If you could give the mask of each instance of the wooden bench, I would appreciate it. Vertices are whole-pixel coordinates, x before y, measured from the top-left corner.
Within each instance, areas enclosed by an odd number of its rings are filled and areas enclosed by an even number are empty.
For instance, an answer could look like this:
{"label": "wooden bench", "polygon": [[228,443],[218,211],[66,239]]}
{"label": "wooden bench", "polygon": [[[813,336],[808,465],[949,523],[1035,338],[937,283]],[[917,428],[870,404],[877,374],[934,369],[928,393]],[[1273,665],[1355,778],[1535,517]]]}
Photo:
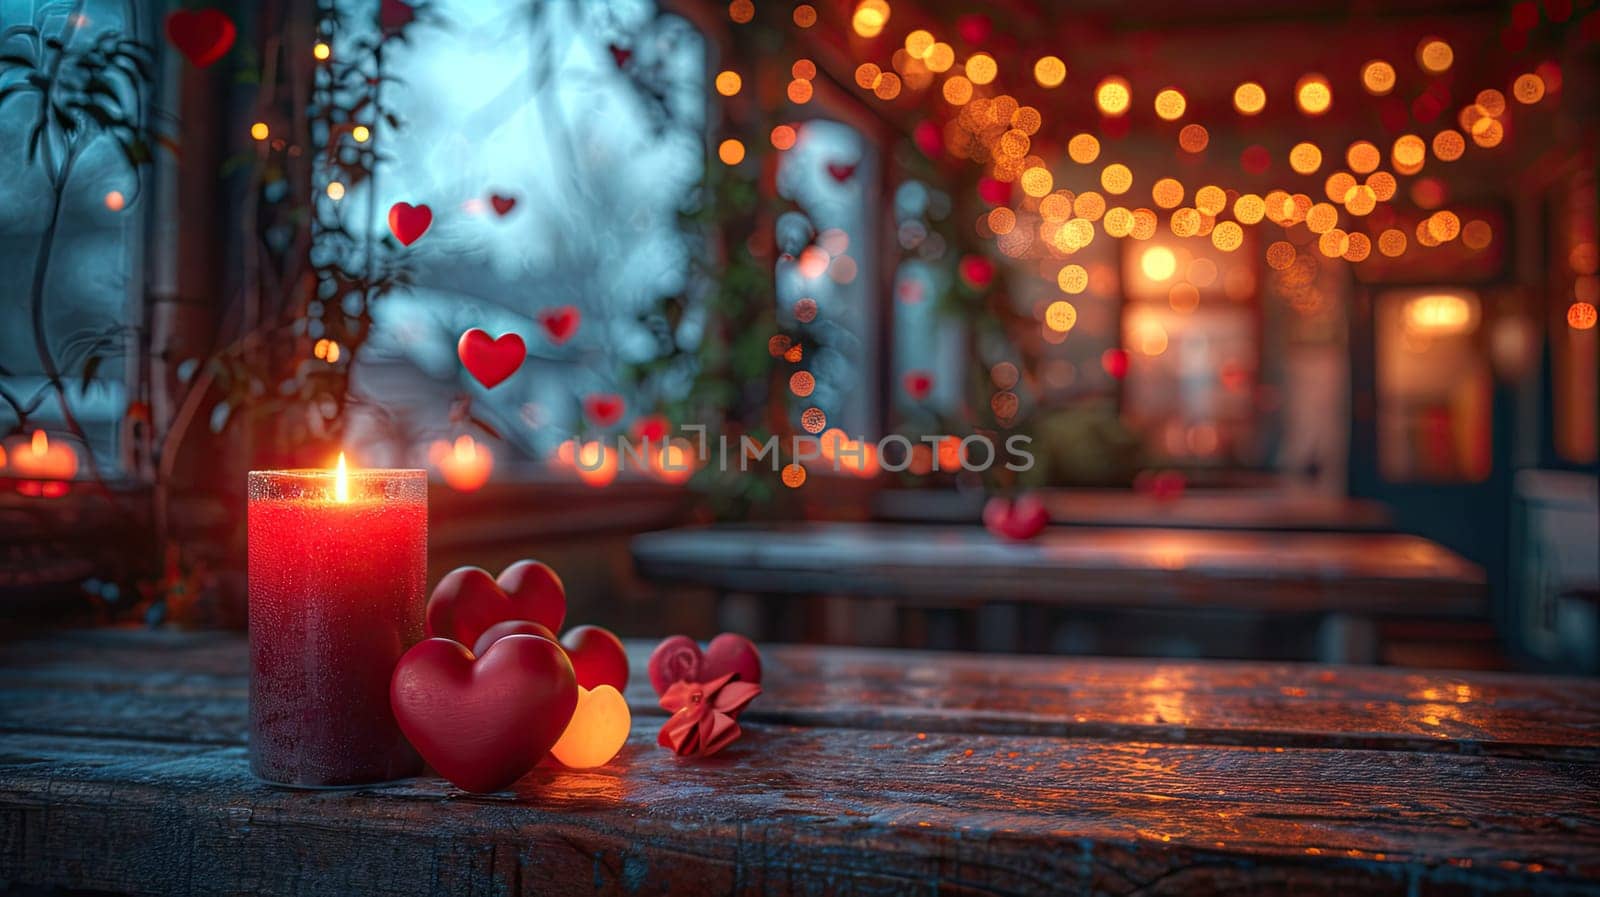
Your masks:
{"label": "wooden bench", "polygon": [[[636,566],[643,576],[660,581],[709,587],[720,592],[780,596],[838,595],[891,597],[899,606],[1005,611],[1024,605],[1082,610],[1241,611],[1316,619],[1321,627],[1321,660],[1371,663],[1377,656],[1374,622],[1385,618],[1444,621],[1482,621],[1489,613],[1483,570],[1433,542],[1412,535],[1375,533],[1255,532],[1134,528],[1051,528],[1029,543],[1005,543],[976,526],[925,526],[876,523],[813,523],[685,528],[640,535],[632,543]],[[1018,617],[1011,613],[1008,626],[984,648],[1016,650]]]}
{"label": "wooden bench", "polygon": [[[8,884],[137,893],[412,894],[836,893],[1085,894],[1600,894],[1600,682],[1279,664],[961,656],[877,650],[767,646],[765,692],[743,718],[747,736],[717,758],[684,761],[653,745],[661,718],[647,685],[630,687],[635,732],[620,758],[595,771],[539,767],[506,793],[468,796],[434,777],[344,791],[288,791],[255,781],[246,769],[246,646],[234,635],[106,630],[51,634],[0,645],[0,891]],[[629,644],[637,668],[651,646]]]}

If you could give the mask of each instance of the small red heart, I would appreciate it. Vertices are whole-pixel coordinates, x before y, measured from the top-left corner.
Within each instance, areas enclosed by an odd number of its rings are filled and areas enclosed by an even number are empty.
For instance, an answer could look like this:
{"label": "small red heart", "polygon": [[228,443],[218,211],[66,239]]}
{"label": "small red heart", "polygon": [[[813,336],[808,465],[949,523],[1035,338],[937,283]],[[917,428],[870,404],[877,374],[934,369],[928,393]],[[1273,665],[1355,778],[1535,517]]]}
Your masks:
{"label": "small red heart", "polygon": [[589,396],[584,399],[584,409],[587,416],[597,427],[605,428],[614,425],[622,416],[625,410],[625,403],[621,396],[616,394],[599,394]]}
{"label": "small red heart", "polygon": [[620,69],[625,67],[633,55],[633,51],[628,48],[620,47],[615,44],[610,44],[609,49],[614,61],[616,67]]}
{"label": "small red heart", "polygon": [[425,204],[413,205],[403,202],[397,202],[391,206],[388,216],[388,224],[392,233],[403,246],[410,246],[430,228],[433,218],[431,208]]}
{"label": "small red heart", "polygon": [[573,716],[578,700],[576,677],[565,653],[555,642],[534,635],[512,635],[496,641],[477,659],[462,643],[433,637],[416,644],[399,660],[390,682],[391,707],[403,733],[432,768],[458,787],[475,792],[493,792],[510,786],[535,766],[558,740]]}
{"label": "small red heart", "polygon": [[991,498],[984,507],[983,522],[989,532],[999,537],[1016,541],[1030,540],[1042,532],[1049,522],[1048,511],[1042,499],[1035,495],[1029,494],[1017,498],[1014,502],[1002,497]]}
{"label": "small red heart", "polygon": [[566,305],[545,310],[540,316],[540,320],[551,342],[556,345],[562,345],[575,334],[581,322],[581,312],[576,306]]}
{"label": "small red heart", "polygon": [[565,588],[556,573],[546,565],[532,560],[523,560],[511,565],[496,580],[479,567],[461,567],[446,574],[434,588],[425,610],[426,634],[430,637],[452,638],[464,645],[476,646],[481,636],[494,624],[509,620],[532,621],[553,632],[559,631],[566,614]]}
{"label": "small red heart", "polygon": [[580,686],[592,690],[603,684],[610,685],[620,692],[625,692],[629,676],[629,665],[624,644],[610,631],[598,626],[582,625],[570,630],[559,640],[571,661]]}
{"label": "small red heart", "polygon": [[497,214],[503,217],[513,209],[517,201],[514,196],[506,196],[498,194],[492,194],[490,198],[491,205]]}
{"label": "small red heart", "polygon": [[828,172],[837,182],[842,183],[850,179],[856,171],[857,164],[828,163],[826,167]]}
{"label": "small red heart", "polygon": [[514,333],[507,333],[493,339],[483,329],[473,328],[463,333],[458,343],[458,356],[470,374],[486,388],[493,388],[508,378],[519,369],[526,357],[526,347],[520,336]]}
{"label": "small red heart", "polygon": [[496,623],[484,630],[471,648],[475,657],[482,657],[494,642],[511,635],[535,635],[553,641],[559,641],[555,635],[544,625],[529,620],[507,620]]}
{"label": "small red heart", "polygon": [[931,391],[934,381],[932,375],[926,371],[914,370],[906,373],[903,379],[906,392],[915,400],[920,401],[926,398]]}
{"label": "small red heart", "polygon": [[636,441],[643,442],[647,441],[653,444],[661,444],[666,438],[670,430],[670,422],[664,415],[654,414],[640,417],[635,422],[633,428],[633,435]]}
{"label": "small red heart", "polygon": [[728,674],[736,674],[740,681],[758,685],[761,680],[761,663],[758,650],[746,637],[733,633],[723,633],[714,638],[703,652],[694,640],[682,635],[672,636],[662,641],[652,653],[647,670],[653,687],[659,696],[677,682],[707,682]]}
{"label": "small red heart", "polygon": [[165,18],[165,31],[168,41],[175,47],[197,68],[205,68],[217,61],[230,49],[236,39],[236,27],[232,20],[220,10],[207,8],[196,10],[175,10]]}
{"label": "small red heart", "polygon": [[402,0],[380,0],[379,15],[380,25],[385,34],[392,34],[402,30],[415,20],[415,11],[412,6]]}
{"label": "small red heart", "polygon": [[993,262],[986,257],[981,255],[969,254],[960,259],[959,272],[963,280],[970,286],[974,288],[986,288],[992,281],[995,270]]}

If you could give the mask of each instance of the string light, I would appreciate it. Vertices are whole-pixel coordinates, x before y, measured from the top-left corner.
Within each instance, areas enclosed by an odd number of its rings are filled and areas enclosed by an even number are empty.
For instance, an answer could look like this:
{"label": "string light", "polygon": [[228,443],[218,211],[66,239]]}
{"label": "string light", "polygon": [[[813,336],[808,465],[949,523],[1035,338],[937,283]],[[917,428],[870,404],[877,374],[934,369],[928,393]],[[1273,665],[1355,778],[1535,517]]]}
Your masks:
{"label": "string light", "polygon": [[259,121],[252,124],[250,130],[251,137],[258,141],[266,141],[270,135],[270,130],[268,125],[264,122]]}
{"label": "string light", "polygon": [[744,160],[746,153],[743,143],[739,140],[730,138],[721,142],[718,149],[719,158],[725,165],[736,166]]}
{"label": "string light", "polygon": [[1034,70],[1034,76],[1037,83],[1043,88],[1053,88],[1058,86],[1064,81],[1066,74],[1066,66],[1060,58],[1052,55],[1047,55],[1035,61]]}
{"label": "string light", "polygon": [[358,143],[365,143],[371,138],[371,132],[369,127],[364,125],[357,125],[352,130],[352,138]]}
{"label": "string light", "polygon": [[325,61],[331,57],[331,48],[329,44],[319,41],[314,44],[312,51],[315,59]]}
{"label": "string light", "polygon": [[1102,80],[1095,90],[1096,104],[1103,114],[1114,117],[1126,114],[1131,103],[1131,92],[1128,82],[1120,77],[1113,76]]}
{"label": "string light", "polygon": [[742,86],[742,79],[739,74],[730,70],[724,70],[717,75],[714,82],[715,88],[719,94],[730,97],[738,94]]}
{"label": "string light", "polygon": [[1264,109],[1266,102],[1266,94],[1264,88],[1256,82],[1243,82],[1234,90],[1233,101],[1235,109],[1243,115],[1257,115]]}
{"label": "string light", "polygon": [[1154,100],[1154,108],[1159,118],[1168,121],[1176,121],[1182,117],[1186,109],[1186,100],[1183,94],[1175,88],[1166,88],[1157,93]]}
{"label": "string light", "polygon": [[1361,78],[1363,86],[1373,96],[1386,96],[1394,90],[1397,82],[1396,71],[1390,63],[1382,60],[1371,60],[1362,68]]}
{"label": "string light", "polygon": [[346,190],[345,185],[338,181],[331,181],[326,188],[326,195],[331,199],[336,201],[340,200],[345,196]]}
{"label": "string light", "polygon": [[1301,111],[1308,115],[1321,115],[1331,107],[1332,96],[1331,86],[1323,75],[1312,73],[1302,77],[1296,85],[1296,102]]}

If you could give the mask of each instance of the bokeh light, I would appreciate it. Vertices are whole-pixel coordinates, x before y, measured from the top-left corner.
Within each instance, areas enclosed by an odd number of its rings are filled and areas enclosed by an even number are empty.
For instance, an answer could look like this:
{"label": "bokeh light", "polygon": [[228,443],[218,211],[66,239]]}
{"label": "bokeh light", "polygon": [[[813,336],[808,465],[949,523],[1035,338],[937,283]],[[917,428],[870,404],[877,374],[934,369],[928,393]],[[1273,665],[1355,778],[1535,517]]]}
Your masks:
{"label": "bokeh light", "polygon": [[1121,163],[1113,163],[1102,170],[1100,179],[1102,187],[1109,193],[1119,195],[1127,192],[1133,185],[1133,175],[1129,167]]}
{"label": "bokeh light", "polygon": [[886,0],[860,0],[852,17],[852,28],[860,37],[873,38],[880,34],[890,18],[890,8]]}
{"label": "bokeh light", "polygon": [[991,83],[997,75],[998,67],[994,58],[986,53],[977,53],[968,59],[965,65],[965,72],[968,79],[978,85],[985,85]]}
{"label": "bokeh light", "polygon": [[1454,56],[1452,47],[1448,43],[1441,39],[1430,37],[1422,40],[1419,44],[1417,50],[1417,62],[1422,69],[1432,74],[1438,74],[1448,70],[1453,63]]}
{"label": "bokeh light", "polygon": [[1037,60],[1034,66],[1034,76],[1036,81],[1041,87],[1052,88],[1059,86],[1064,81],[1066,74],[1066,66],[1060,58],[1052,55],[1047,55]]}
{"label": "bokeh light", "polygon": [[1167,88],[1158,92],[1154,99],[1154,108],[1159,118],[1168,121],[1176,121],[1182,117],[1186,109],[1186,99],[1180,91],[1174,88]]}
{"label": "bokeh light", "polygon": [[715,88],[719,94],[730,97],[736,95],[742,87],[742,79],[740,75],[730,70],[724,70],[715,77]]}
{"label": "bokeh light", "polygon": [[1289,153],[1289,160],[1291,168],[1299,174],[1312,174],[1321,167],[1322,159],[1322,152],[1315,144],[1308,142],[1302,142],[1295,145]]}
{"label": "bokeh light", "polygon": [[1322,75],[1313,73],[1305,75],[1297,82],[1295,93],[1297,106],[1307,115],[1321,115],[1331,107],[1332,93],[1328,80]]}
{"label": "bokeh light", "polygon": [[1114,117],[1127,114],[1131,103],[1131,90],[1127,80],[1113,76],[1101,81],[1095,90],[1095,100],[1097,106],[1103,114]]}
{"label": "bokeh light", "polygon": [[1365,64],[1361,73],[1363,87],[1371,94],[1375,96],[1386,96],[1394,90],[1397,80],[1396,72],[1391,64],[1383,60],[1372,60]]}
{"label": "bokeh light", "polygon": [[1233,95],[1233,103],[1236,110],[1245,115],[1254,115],[1259,113],[1264,109],[1266,102],[1266,94],[1264,88],[1256,82],[1247,81],[1237,86]]}
{"label": "bokeh light", "polygon": [[721,142],[718,149],[719,159],[725,164],[731,166],[737,165],[744,160],[746,153],[743,143],[739,140],[730,138]]}
{"label": "bokeh light", "polygon": [[1186,152],[1193,153],[1199,153],[1205,150],[1209,143],[1209,134],[1206,128],[1198,124],[1192,123],[1184,126],[1180,131],[1178,140],[1180,148]]}
{"label": "bokeh light", "polygon": [[1070,302],[1063,300],[1058,300],[1049,304],[1045,313],[1045,323],[1050,329],[1059,333],[1067,333],[1075,326],[1077,319],[1077,310]]}
{"label": "bokeh light", "polygon": [[1164,209],[1174,209],[1182,203],[1185,193],[1183,185],[1175,179],[1168,177],[1159,179],[1152,186],[1152,199],[1157,206]]}
{"label": "bokeh light", "polygon": [[1072,161],[1081,164],[1090,164],[1098,158],[1100,151],[1100,144],[1097,138],[1087,133],[1079,133],[1070,139],[1068,143],[1068,154]]}

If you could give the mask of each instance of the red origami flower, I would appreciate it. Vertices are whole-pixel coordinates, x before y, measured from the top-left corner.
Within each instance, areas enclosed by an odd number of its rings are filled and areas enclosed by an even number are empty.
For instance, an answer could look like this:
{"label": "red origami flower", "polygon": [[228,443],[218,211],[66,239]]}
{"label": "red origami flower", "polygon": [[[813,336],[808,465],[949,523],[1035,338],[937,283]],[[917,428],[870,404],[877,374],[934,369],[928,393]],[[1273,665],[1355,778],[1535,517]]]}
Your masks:
{"label": "red origami flower", "polygon": [[730,673],[705,683],[679,681],[670,686],[660,698],[660,706],[672,713],[659,733],[658,744],[682,756],[707,756],[715,753],[740,737],[741,732],[735,717],[762,691],[759,684],[734,681],[735,674]]}

